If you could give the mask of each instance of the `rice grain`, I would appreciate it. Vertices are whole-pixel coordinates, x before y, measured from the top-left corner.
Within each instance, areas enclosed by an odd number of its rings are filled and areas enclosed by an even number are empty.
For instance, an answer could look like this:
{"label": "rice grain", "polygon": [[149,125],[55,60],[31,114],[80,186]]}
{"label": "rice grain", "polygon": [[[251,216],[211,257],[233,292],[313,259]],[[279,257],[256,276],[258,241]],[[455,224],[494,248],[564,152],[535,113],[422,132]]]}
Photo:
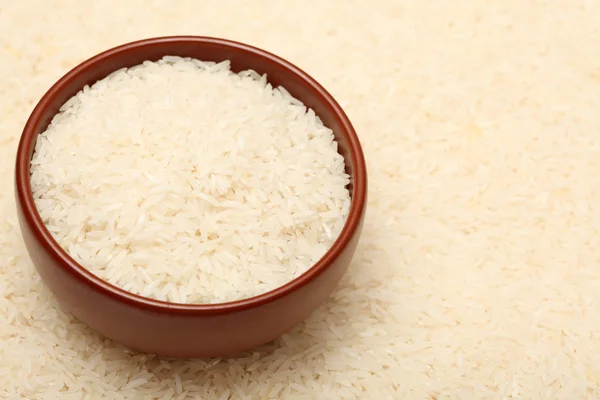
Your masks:
{"label": "rice grain", "polygon": [[232,73],[229,62],[213,63],[168,56],[161,60],[119,70],[80,92],[64,104],[45,132],[39,135],[31,163],[31,184],[37,208],[53,236],[75,260],[98,276],[130,292],[170,302],[224,302],[257,295],[273,289],[297,277],[320,259],[339,235],[349,210],[349,177],[331,130],[324,126],[314,113],[282,88],[274,88],[255,71]]}

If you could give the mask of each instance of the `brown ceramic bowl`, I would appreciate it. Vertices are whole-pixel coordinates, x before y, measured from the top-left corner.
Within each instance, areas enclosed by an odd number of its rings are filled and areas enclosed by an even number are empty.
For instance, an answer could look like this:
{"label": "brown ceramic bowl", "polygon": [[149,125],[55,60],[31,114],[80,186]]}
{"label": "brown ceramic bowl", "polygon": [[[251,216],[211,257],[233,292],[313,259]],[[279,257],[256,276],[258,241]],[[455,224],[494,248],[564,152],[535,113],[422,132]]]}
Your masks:
{"label": "brown ceramic bowl", "polygon": [[[367,180],[365,162],[359,140],[347,116],[330,94],[310,76],[290,63],[268,52],[246,45],[226,40],[202,37],[164,37],[129,43],[94,56],[69,72],[50,88],[34,109],[23,131],[16,158],[16,199],[21,230],[29,254],[38,272],[64,309],[98,332],[132,349],[174,357],[202,357],[232,355],[273,340],[304,320],[331,294],[349,265],[359,239],[366,206]],[[285,285],[262,295],[233,302],[205,305],[174,304],[142,297],[120,289],[95,276],[72,259],[53,238],[42,221],[35,206],[30,185],[30,163],[37,135],[44,131],[62,104],[84,87],[123,67],[130,67],[148,60],[157,60],[166,55],[190,57],[208,61],[231,60],[233,71],[249,69],[266,74],[274,86],[283,85],[290,93],[310,107],[334,133],[351,179],[352,202],[348,219],[339,237],[328,252],[308,271]]]}

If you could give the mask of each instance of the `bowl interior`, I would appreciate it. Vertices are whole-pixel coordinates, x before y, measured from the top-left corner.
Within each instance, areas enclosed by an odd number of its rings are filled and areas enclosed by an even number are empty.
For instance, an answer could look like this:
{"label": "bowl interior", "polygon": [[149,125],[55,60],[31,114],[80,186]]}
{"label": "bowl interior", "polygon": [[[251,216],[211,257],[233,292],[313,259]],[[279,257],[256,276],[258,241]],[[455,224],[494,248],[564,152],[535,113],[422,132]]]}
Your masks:
{"label": "bowl interior", "polygon": [[[360,144],[352,126],[342,109],[326,90],[303,71],[283,59],[254,47],[221,39],[198,37],[167,37],[144,40],[123,45],[99,54],[77,66],[57,82],[38,103],[27,123],[18,150],[16,175],[17,193],[28,219],[39,237],[67,264],[98,284],[98,278],[93,277],[66,254],[53,239],[43,224],[33,201],[29,179],[30,173],[30,162],[34,149],[37,135],[45,130],[62,105],[86,85],[90,85],[119,69],[134,66],[146,61],[156,61],[167,55],[196,58],[205,61],[231,61],[231,69],[235,72],[251,69],[261,74],[267,74],[268,81],[275,87],[280,85],[314,111],[333,132],[338,145],[338,150],[345,160],[346,171],[350,176],[349,188],[352,201],[348,218],[340,235],[333,245],[320,261],[303,274],[285,285],[269,292],[250,299],[263,301],[273,296],[281,295],[313,278],[333,261],[349,241],[360,222],[364,208],[366,192],[366,168]],[[130,299],[158,305],[167,303],[131,294],[104,282],[100,286]],[[250,298],[220,305],[248,303]],[[190,307],[210,307],[219,305],[186,305]]]}

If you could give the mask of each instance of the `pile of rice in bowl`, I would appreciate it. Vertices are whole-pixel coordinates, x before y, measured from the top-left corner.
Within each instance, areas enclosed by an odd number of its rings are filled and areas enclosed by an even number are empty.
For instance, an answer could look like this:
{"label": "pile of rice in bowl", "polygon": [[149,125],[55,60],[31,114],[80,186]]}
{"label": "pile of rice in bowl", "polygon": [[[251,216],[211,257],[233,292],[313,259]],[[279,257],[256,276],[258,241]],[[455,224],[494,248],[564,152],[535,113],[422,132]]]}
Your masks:
{"label": "pile of rice in bowl", "polygon": [[255,71],[232,72],[228,61],[217,63],[167,56],[157,62],[149,62],[116,72],[80,92],[64,104],[45,132],[38,136],[31,164],[31,186],[37,209],[52,236],[77,262],[99,277],[127,291],[155,299],[179,303],[219,303],[250,297],[272,290],[301,275],[324,255],[339,235],[350,209],[349,178],[332,132],[317,116],[281,87],[274,88]]}

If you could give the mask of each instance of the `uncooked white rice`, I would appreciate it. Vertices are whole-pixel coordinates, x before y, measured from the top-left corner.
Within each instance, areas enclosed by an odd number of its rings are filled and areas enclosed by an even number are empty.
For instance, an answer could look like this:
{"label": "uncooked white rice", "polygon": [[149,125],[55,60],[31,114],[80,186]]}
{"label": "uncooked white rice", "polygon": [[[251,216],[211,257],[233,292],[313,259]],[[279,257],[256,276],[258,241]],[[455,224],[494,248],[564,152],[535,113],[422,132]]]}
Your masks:
{"label": "uncooked white rice", "polygon": [[[525,1],[521,0],[469,1],[268,1],[130,0],[76,1],[0,1],[0,213],[0,399],[55,400],[220,400],[316,400],[600,400],[600,123],[600,0]],[[271,344],[233,359],[170,359],[128,351],[99,336],[62,311],[35,271],[21,238],[14,199],[14,158],[23,124],[41,95],[66,69],[90,55],[126,41],[179,32],[197,32],[236,39],[272,50],[306,68],[341,102],[360,134],[369,170],[368,212],[358,247],[348,271],[332,297],[300,326]],[[148,382],[125,390],[130,381],[142,378]]]}
{"label": "uncooked white rice", "polygon": [[119,70],[69,99],[37,142],[31,164],[32,192],[41,217],[56,240],[77,261],[98,276],[130,292],[157,299],[181,303],[212,303],[236,300],[269,291],[300,275],[324,255],[341,231],[350,207],[349,180],[331,130],[324,126],[317,116],[281,87],[274,88],[255,71],[232,73],[229,61],[218,63],[169,56],[157,61]]}

